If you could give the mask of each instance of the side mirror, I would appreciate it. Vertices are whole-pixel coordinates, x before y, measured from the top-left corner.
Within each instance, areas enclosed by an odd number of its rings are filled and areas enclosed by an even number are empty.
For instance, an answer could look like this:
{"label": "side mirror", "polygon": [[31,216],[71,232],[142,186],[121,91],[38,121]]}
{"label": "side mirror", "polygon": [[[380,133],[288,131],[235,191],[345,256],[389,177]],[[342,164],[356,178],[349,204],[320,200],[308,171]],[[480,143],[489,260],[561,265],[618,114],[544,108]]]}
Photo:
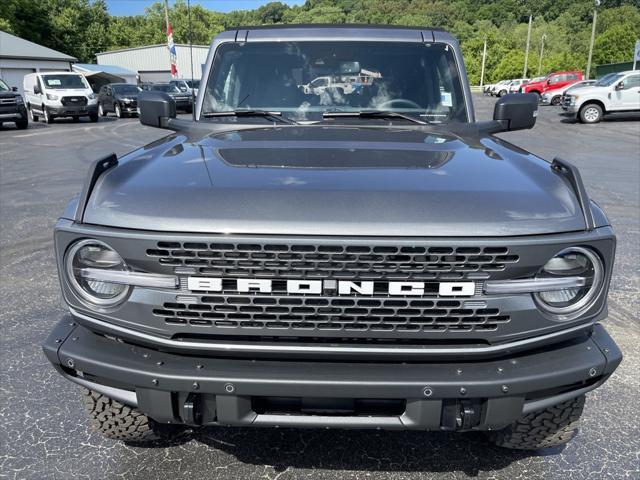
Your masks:
{"label": "side mirror", "polygon": [[37,85],[38,84],[34,85],[34,94],[41,94],[42,92],[39,86]]}
{"label": "side mirror", "polygon": [[18,88],[14,86],[15,87],[11,87],[11,91],[16,92],[18,92]]}
{"label": "side mirror", "polygon": [[518,93],[514,94],[509,94],[502,97],[496,102],[494,109],[493,120],[502,126],[501,131],[511,131],[532,128],[536,122],[538,111],[538,99],[536,94],[530,93],[521,94]]}
{"label": "side mirror", "polygon": [[176,107],[175,102],[169,94],[159,91],[143,91],[138,96],[138,105],[140,109],[139,119],[142,124],[155,127],[165,128],[169,119],[176,117]]}
{"label": "side mirror", "polygon": [[623,90],[624,88],[624,84],[622,81],[615,85],[615,90]]}

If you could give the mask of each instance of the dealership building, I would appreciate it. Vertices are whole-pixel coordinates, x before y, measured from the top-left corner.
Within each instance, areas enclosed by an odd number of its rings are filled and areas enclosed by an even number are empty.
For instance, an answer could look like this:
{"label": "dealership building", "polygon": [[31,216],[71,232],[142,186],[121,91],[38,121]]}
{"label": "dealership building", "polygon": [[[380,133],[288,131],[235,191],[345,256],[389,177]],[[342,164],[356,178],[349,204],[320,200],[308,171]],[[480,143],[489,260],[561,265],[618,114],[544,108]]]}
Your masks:
{"label": "dealership building", "polygon": [[79,61],[71,56],[26,40],[0,30],[0,77],[11,87],[17,87],[19,92],[23,94],[23,79],[25,75],[36,72],[57,71],[71,71],[72,63]]}
{"label": "dealership building", "polygon": [[[113,66],[134,72],[138,75],[139,81],[144,82],[167,82],[171,79],[169,51],[166,44],[146,46],[96,53],[97,64]],[[191,78],[191,61],[193,57],[193,78],[200,80],[209,49],[209,46],[194,45],[191,53],[189,45],[183,44],[176,44],[177,56],[177,66],[178,78]]]}

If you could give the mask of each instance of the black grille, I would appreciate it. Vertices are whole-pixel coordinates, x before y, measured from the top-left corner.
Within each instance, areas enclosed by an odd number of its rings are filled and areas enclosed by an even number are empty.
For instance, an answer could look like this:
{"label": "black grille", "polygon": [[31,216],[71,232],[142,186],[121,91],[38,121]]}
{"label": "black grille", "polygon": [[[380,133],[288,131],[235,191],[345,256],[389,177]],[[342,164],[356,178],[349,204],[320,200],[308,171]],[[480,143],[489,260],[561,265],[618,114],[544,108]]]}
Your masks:
{"label": "black grille", "polygon": [[457,300],[389,298],[349,298],[260,295],[247,295],[208,295],[196,297],[198,303],[164,303],[163,308],[153,310],[154,315],[162,317],[167,324],[240,329],[271,329],[276,336],[278,330],[314,331],[335,332],[442,332],[453,331],[464,332],[496,330],[500,324],[509,323],[509,315],[502,315],[497,308],[486,308],[481,302],[479,306],[470,306],[465,301]]}
{"label": "black grille", "polygon": [[156,249],[147,249],[146,254],[157,259],[163,265],[178,267],[192,267],[196,273],[209,276],[256,278],[354,279],[373,280],[377,279],[428,280],[454,280],[468,278],[487,278],[491,272],[502,272],[508,265],[518,261],[519,257],[510,253],[507,247],[426,247],[390,246],[294,244],[226,243],[159,242]]}
{"label": "black grille", "polygon": [[61,104],[65,106],[83,106],[87,105],[87,98],[84,96],[64,96],[61,100]]}

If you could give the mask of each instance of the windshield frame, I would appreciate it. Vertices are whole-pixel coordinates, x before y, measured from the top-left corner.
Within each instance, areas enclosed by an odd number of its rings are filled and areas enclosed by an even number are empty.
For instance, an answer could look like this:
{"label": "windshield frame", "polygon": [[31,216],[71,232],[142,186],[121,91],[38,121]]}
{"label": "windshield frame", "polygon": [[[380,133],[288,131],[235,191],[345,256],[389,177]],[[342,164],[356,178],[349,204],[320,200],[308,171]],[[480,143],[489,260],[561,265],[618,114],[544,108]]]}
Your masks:
{"label": "windshield frame", "polygon": [[[451,50],[451,67],[456,69],[454,81],[459,83],[458,101],[462,106],[464,112],[461,118],[449,120],[439,124],[444,125],[448,123],[474,123],[476,119],[472,97],[462,53],[457,40],[448,34],[443,34],[432,42],[418,41],[411,39],[402,39],[401,43],[412,44],[441,45]],[[206,91],[213,76],[215,67],[221,56],[221,46],[237,43],[232,32],[224,32],[215,38],[203,72],[199,87],[203,94],[199,94],[194,109],[194,121],[211,121],[211,118],[203,118]],[[295,35],[289,40],[293,42],[339,42],[343,41],[350,42],[381,43],[397,43],[397,41],[381,37],[362,37],[356,34],[350,39],[335,38],[331,36]],[[247,43],[277,42],[273,37],[277,30],[271,31],[263,38],[258,34],[253,36],[252,41]],[[314,124],[325,125],[320,121],[299,122],[303,124]],[[238,118],[239,123],[247,117]],[[367,125],[374,125],[366,121]],[[366,122],[359,121],[361,125]],[[243,122],[253,124],[253,122]]]}

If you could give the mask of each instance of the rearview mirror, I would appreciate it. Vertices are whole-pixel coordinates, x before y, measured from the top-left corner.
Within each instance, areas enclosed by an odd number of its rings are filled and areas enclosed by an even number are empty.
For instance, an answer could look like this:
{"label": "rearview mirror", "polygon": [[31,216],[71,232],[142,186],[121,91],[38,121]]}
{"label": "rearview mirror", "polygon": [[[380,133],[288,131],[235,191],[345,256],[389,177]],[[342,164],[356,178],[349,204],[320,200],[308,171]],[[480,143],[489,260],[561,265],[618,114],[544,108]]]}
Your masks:
{"label": "rearview mirror", "polygon": [[169,119],[176,117],[176,107],[175,102],[169,94],[159,91],[143,91],[138,96],[138,105],[140,109],[139,119],[142,124],[155,127],[165,128]]}
{"label": "rearview mirror", "polygon": [[538,99],[536,94],[530,93],[516,93],[503,96],[496,103],[494,109],[493,120],[497,122],[501,125],[503,131],[511,131],[532,128],[536,122],[538,111]]}

